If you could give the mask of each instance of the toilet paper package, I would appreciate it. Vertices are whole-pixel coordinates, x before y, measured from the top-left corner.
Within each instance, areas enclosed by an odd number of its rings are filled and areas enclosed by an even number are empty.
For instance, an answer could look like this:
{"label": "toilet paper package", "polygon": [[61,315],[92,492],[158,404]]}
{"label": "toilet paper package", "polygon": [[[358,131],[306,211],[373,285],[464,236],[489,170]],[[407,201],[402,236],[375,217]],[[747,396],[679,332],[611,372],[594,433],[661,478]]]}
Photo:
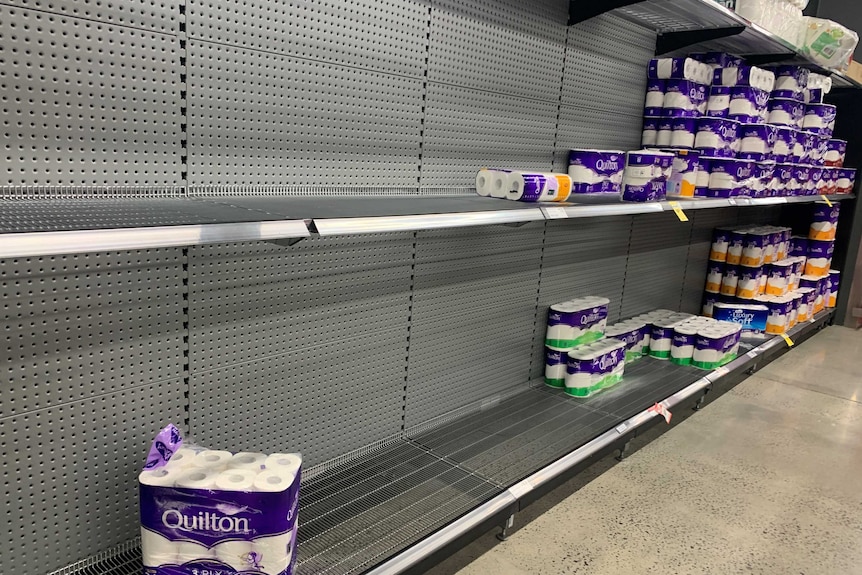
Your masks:
{"label": "toilet paper package", "polygon": [[803,129],[831,138],[833,131],[837,113],[836,106],[828,104],[807,104],[804,109],[804,116],[802,120],[802,125]]}
{"label": "toilet paper package", "polygon": [[703,117],[697,120],[697,130],[694,147],[707,156],[715,157],[734,158],[735,154],[734,147],[738,138],[738,129],[739,123],[733,120],[713,117]]}
{"label": "toilet paper package", "polygon": [[794,267],[794,262],[786,259],[771,263],[767,268],[767,281],[765,291],[767,295],[781,296],[785,295],[790,291],[791,277]]}
{"label": "toilet paper package", "polygon": [[813,311],[817,294],[816,289],[800,287],[794,293],[800,296],[796,320],[800,323],[810,320],[813,316]]}
{"label": "toilet paper package", "polygon": [[829,272],[827,285],[828,295],[826,305],[827,308],[835,308],[837,304],[837,298],[840,285],[840,276],[841,272],[837,270],[830,270]]}
{"label": "toilet paper package", "polygon": [[768,105],[770,98],[770,93],[757,88],[744,86],[738,86],[730,89],[730,98],[728,114],[729,118],[745,123],[759,123],[762,119],[768,110]]}
{"label": "toilet paper package", "polygon": [[644,117],[642,136],[642,146],[646,147],[657,146],[658,129],[660,118],[658,117]]}
{"label": "toilet paper package", "polygon": [[815,195],[828,193],[827,189],[828,185],[827,181],[824,178],[824,168],[815,166],[811,167],[810,177],[806,189],[806,195]]}
{"label": "toilet paper package", "polygon": [[726,264],[722,278],[720,294],[726,296],[735,296],[736,294],[739,278],[739,266],[733,266],[729,264]]}
{"label": "toilet paper package", "polygon": [[545,346],[545,368],[544,383],[550,387],[563,389],[565,386],[566,371],[568,360],[568,349],[557,348],[549,346]]}
{"label": "toilet paper package", "polygon": [[808,237],[811,240],[834,240],[836,236],[838,223],[840,212],[840,203],[835,203],[830,205],[824,202],[817,202],[814,206]]}
{"label": "toilet paper package", "polygon": [[761,334],[766,332],[769,309],[767,306],[759,303],[737,304],[717,303],[714,307],[714,318],[719,321],[724,321],[734,323],[740,325],[742,330],[743,335]]}
{"label": "toilet paper package", "polygon": [[644,117],[657,116],[661,116],[664,102],[666,87],[666,81],[661,79],[648,79],[647,86],[644,110]]}
{"label": "toilet paper package", "polygon": [[707,370],[713,370],[728,363],[737,357],[741,332],[741,325],[722,321],[716,322],[714,326],[698,330],[695,340],[695,348],[691,364],[695,367]]}
{"label": "toilet paper package", "polygon": [[834,251],[834,240],[808,240],[808,251],[804,275],[823,276],[827,275],[830,268]]}
{"label": "toilet paper package", "polygon": [[702,308],[702,315],[709,318],[713,317],[714,310],[714,306],[719,300],[719,294],[705,293]]}
{"label": "toilet paper package", "polygon": [[517,201],[529,202],[552,201],[556,197],[558,190],[558,181],[548,174],[514,171],[509,174],[509,183],[506,195],[506,199]]}
{"label": "toilet paper package", "polygon": [[792,301],[790,313],[788,317],[788,329],[792,328],[798,323],[799,311],[804,302],[804,298],[803,295],[795,291],[794,291],[785,296]]}
{"label": "toilet paper package", "polygon": [[702,198],[708,197],[709,180],[711,167],[711,162],[714,158],[710,156],[705,156],[701,153],[698,163],[698,169],[696,175],[696,181],[694,195],[695,197]]}
{"label": "toilet paper package", "polygon": [[741,66],[735,67],[717,68],[713,73],[712,85],[736,87],[750,87],[764,92],[768,95],[774,88],[775,81],[775,77],[774,73],[768,70],[752,66]]}
{"label": "toilet paper package", "polygon": [[550,306],[548,313],[548,320],[545,345],[559,349],[569,349],[595,341],[603,337],[607,323],[609,299],[605,298],[590,296],[568,301]]}
{"label": "toilet paper package", "polygon": [[837,191],[837,183],[839,171],[843,168],[827,167],[822,167],[822,176],[820,184],[818,187],[817,194],[828,195],[835,194]]}
{"label": "toilet paper package", "polygon": [[709,260],[716,262],[726,262],[732,230],[728,228],[717,227],[713,231],[712,244],[710,249]]}
{"label": "toilet paper package", "polygon": [[824,158],[824,165],[832,167],[843,167],[846,155],[847,147],[847,141],[838,139],[829,139],[827,143],[827,148]]}
{"label": "toilet paper package", "polygon": [[831,69],[845,70],[849,65],[859,41],[858,33],[836,22],[827,19],[805,16],[800,30],[799,47],[800,52],[819,65]]}
{"label": "toilet paper package", "polygon": [[670,359],[673,341],[674,330],[682,324],[695,316],[688,314],[673,314],[663,318],[657,319],[651,322],[649,355],[654,358],[661,359]]}
{"label": "toilet paper package", "polygon": [[811,132],[802,131],[799,135],[801,138],[803,152],[799,162],[805,164],[810,164],[811,162],[812,154],[816,155],[816,148],[818,144],[819,136]]}
{"label": "toilet paper package", "polygon": [[848,194],[852,193],[855,187],[856,173],[856,169],[850,168],[842,168],[838,170],[835,187],[835,193],[840,194]]}
{"label": "toilet paper package", "polygon": [[793,195],[800,196],[806,194],[811,174],[811,167],[803,164],[798,164],[793,167],[793,175],[791,181],[790,193],[787,195]]}
{"label": "toilet paper package", "polygon": [[[667,195],[677,197],[686,198],[690,198],[694,197],[699,167],[700,152],[688,149],[678,149],[674,150],[661,150],[665,152],[674,154],[671,176],[667,183]],[[694,134],[692,132],[692,142],[694,138]]]}
{"label": "toilet paper package", "polygon": [[669,361],[677,365],[690,365],[694,354],[695,341],[698,330],[697,324],[691,322],[687,322],[679,326],[675,327],[673,331],[672,342]]}
{"label": "toilet paper package", "polygon": [[743,59],[733,55],[724,52],[712,51],[713,52],[693,53],[687,56],[713,68],[722,68],[739,67],[743,65]]}
{"label": "toilet paper package", "polygon": [[687,117],[672,118],[671,127],[671,146],[674,148],[693,148],[694,146],[697,124],[697,118]]}
{"label": "toilet paper package", "polygon": [[663,102],[663,115],[673,117],[698,117],[705,111],[707,103],[707,86],[693,81],[680,79],[671,79],[666,81],[665,88],[665,94]]}
{"label": "toilet paper package", "polygon": [[687,80],[701,84],[710,84],[712,76],[712,69],[711,67],[691,58],[662,58],[651,60],[648,66],[648,79],[679,80]]}
{"label": "toilet paper package", "polygon": [[728,246],[726,262],[729,265],[739,265],[741,262],[743,249],[745,241],[745,232],[737,229],[728,231]]}
{"label": "toilet paper package", "polygon": [[768,103],[768,115],[767,122],[776,125],[793,127],[797,129],[801,127],[805,111],[805,105],[796,100],[788,99],[771,99]]}
{"label": "toilet paper package", "polygon": [[[291,575],[294,571],[298,505],[302,458],[297,454],[232,453],[184,447],[180,431],[170,424],[156,437],[144,470],[139,477],[142,558],[145,575],[199,575],[203,573],[261,575]],[[172,463],[174,455],[185,455]]]}
{"label": "toilet paper package", "polygon": [[761,280],[764,275],[763,268],[759,267],[748,267],[740,266],[737,270],[738,277],[737,282],[736,297],[740,300],[751,300],[759,295]]}
{"label": "toilet paper package", "polygon": [[789,252],[789,256],[807,258],[808,250],[808,238],[803,236],[792,236],[791,239]]}
{"label": "toilet paper package", "polygon": [[805,88],[803,95],[803,102],[807,104],[820,104],[824,103],[824,97],[825,95],[823,89],[817,88]]}
{"label": "toilet paper package", "polygon": [[774,90],[790,90],[796,92],[801,92],[808,87],[810,72],[806,69],[798,66],[788,65],[770,66],[768,69],[774,73],[775,77],[775,81]]}
{"label": "toilet paper package", "polygon": [[809,288],[814,289],[815,295],[811,310],[812,315],[821,311],[825,308],[826,300],[828,297],[828,275],[823,277],[819,277],[803,275],[800,282],[800,289],[805,288]]}
{"label": "toilet paper package", "polygon": [[709,197],[729,198],[741,195],[747,195],[751,185],[751,180],[754,175],[754,162],[750,160],[740,160],[732,158],[714,158],[710,163],[710,176],[708,192]]}
{"label": "toilet paper package", "polygon": [[504,198],[508,190],[508,174],[512,171],[501,169],[490,169],[484,168],[478,171],[476,178],[476,190],[478,195],[488,197]]}
{"label": "toilet paper package", "polygon": [[657,125],[656,140],[656,146],[661,147],[665,147],[670,146],[673,138],[674,118],[668,116],[659,118]]}
{"label": "toilet paper package", "polygon": [[754,197],[767,197],[770,193],[770,185],[773,179],[776,165],[774,161],[759,161],[755,163],[755,175],[753,181]]}
{"label": "toilet paper package", "polygon": [[795,177],[798,175],[796,169],[798,164],[783,164],[776,164],[776,170],[784,196],[790,196],[797,195],[799,188],[799,184]]}
{"label": "toilet paper package", "polygon": [[764,305],[768,308],[768,313],[766,323],[765,333],[770,334],[784,334],[789,328],[789,317],[793,302],[793,298],[786,296],[772,296],[766,295],[757,299],[757,303]]}
{"label": "toilet paper package", "polygon": [[775,141],[771,150],[773,159],[778,163],[788,163],[792,161],[793,152],[797,142],[797,131],[791,127],[785,126],[775,126]]}
{"label": "toilet paper package", "polygon": [[607,338],[615,339],[625,344],[625,362],[629,363],[643,357],[648,350],[649,342],[649,332],[645,322],[634,320],[628,320],[608,327],[605,334]]}
{"label": "toilet paper package", "polygon": [[758,161],[764,161],[769,159],[777,137],[777,130],[775,126],[764,124],[741,124],[738,129],[738,133],[740,145],[740,150],[737,156],[740,159],[746,159]]}
{"label": "toilet paper package", "polygon": [[706,115],[710,117],[727,118],[730,111],[730,98],[731,88],[727,86],[712,86],[709,91],[709,95],[707,102]]}
{"label": "toilet paper package", "polygon": [[576,348],[568,353],[568,361],[565,385],[565,393],[575,397],[588,397],[621,381],[623,377],[626,353],[626,343],[613,339],[607,339]]}
{"label": "toilet paper package", "polygon": [[625,165],[625,153],[617,150],[604,150],[574,149],[569,151],[569,163],[568,174],[572,179],[572,194],[589,194],[604,193],[619,194]]}
{"label": "toilet paper package", "polygon": [[623,177],[621,197],[623,201],[636,202],[659,201],[666,197],[668,179],[671,173],[675,154],[650,150],[629,151],[626,155],[626,164]]}
{"label": "toilet paper package", "polygon": [[708,264],[705,292],[716,294],[720,293],[726,264],[722,262],[714,261],[710,261]]}

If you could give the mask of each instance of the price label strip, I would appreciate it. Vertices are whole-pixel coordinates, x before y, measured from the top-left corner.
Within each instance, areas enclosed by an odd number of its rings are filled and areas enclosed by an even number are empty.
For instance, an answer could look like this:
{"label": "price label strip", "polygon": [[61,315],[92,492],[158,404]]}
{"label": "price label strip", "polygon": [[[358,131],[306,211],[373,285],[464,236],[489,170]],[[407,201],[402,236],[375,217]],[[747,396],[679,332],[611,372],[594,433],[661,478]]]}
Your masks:
{"label": "price label strip", "polygon": [[648,411],[656,413],[662,416],[665,420],[667,424],[670,424],[672,416],[672,414],[667,408],[664,404],[657,403],[648,409]]}
{"label": "price label strip", "polygon": [[681,222],[688,222],[689,220],[687,216],[683,210],[681,204],[677,201],[670,201],[669,204]]}
{"label": "price label strip", "polygon": [[833,205],[832,203],[826,195],[821,195],[821,198],[826,202],[827,206],[831,208]]}
{"label": "price label strip", "polygon": [[562,219],[569,218],[565,208],[561,207],[545,207],[543,209],[547,218],[550,219]]}
{"label": "price label strip", "polygon": [[786,343],[787,343],[788,347],[792,347],[795,345],[791,338],[785,333],[781,335]]}

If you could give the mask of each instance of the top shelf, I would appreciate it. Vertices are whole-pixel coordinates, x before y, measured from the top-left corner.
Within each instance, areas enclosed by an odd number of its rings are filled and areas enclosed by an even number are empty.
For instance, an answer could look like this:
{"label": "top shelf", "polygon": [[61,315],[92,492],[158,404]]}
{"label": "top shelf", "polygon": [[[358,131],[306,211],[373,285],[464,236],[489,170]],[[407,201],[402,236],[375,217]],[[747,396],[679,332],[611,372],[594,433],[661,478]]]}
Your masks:
{"label": "top shelf", "polygon": [[643,0],[617,9],[617,13],[623,17],[658,32],[657,55],[680,55],[701,51],[722,51],[749,58],[756,63],[780,62],[796,64],[833,77],[833,86],[841,88],[862,88],[862,85],[840,72],[825,69],[798,52],[792,44],[712,0]]}
{"label": "top shelf", "polygon": [[[235,197],[140,199],[78,199],[0,200],[0,258],[28,257],[248,241],[271,241],[294,240],[316,235],[325,236],[424,230],[490,225],[518,225],[535,221],[637,214],[674,211],[673,202],[624,203],[615,198],[590,201],[583,197],[566,204],[534,204],[474,196],[440,197],[260,197],[239,196]],[[678,205],[685,211],[729,207],[763,206],[821,201],[821,196],[680,200]],[[851,199],[852,195],[829,196],[830,202]]]}

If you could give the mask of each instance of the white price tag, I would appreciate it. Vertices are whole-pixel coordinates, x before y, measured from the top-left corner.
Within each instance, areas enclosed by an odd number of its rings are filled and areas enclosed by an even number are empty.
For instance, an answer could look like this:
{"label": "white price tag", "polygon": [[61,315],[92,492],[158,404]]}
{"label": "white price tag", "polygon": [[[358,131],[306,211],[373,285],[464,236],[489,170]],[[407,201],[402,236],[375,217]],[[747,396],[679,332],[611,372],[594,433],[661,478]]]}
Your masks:
{"label": "white price tag", "polygon": [[746,355],[750,358],[754,359],[755,358],[759,355],[755,350],[750,350]]}
{"label": "white price tag", "polygon": [[620,434],[624,433],[628,426],[626,425],[628,424],[623,423],[616,427],[615,430]]}
{"label": "white price tag", "polygon": [[723,377],[730,371],[727,367],[720,367],[714,371],[711,378],[716,379]]}
{"label": "white price tag", "polygon": [[561,207],[545,207],[543,209],[547,218],[550,219],[562,219],[569,218],[565,208]]}

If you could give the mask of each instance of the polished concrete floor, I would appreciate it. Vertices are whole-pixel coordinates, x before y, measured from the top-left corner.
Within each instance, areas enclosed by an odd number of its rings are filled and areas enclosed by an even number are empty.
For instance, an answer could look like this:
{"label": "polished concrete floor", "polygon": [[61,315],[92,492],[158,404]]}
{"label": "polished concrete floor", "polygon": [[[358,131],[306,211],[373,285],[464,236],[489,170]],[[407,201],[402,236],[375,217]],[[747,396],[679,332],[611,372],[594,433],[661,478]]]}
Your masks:
{"label": "polished concrete floor", "polygon": [[862,574],[862,332],[832,326],[678,424],[646,442],[621,464],[609,458],[553,492],[517,516],[515,529],[507,542],[499,543],[491,532],[429,572],[436,575],[607,574],[659,573],[664,574]]}

